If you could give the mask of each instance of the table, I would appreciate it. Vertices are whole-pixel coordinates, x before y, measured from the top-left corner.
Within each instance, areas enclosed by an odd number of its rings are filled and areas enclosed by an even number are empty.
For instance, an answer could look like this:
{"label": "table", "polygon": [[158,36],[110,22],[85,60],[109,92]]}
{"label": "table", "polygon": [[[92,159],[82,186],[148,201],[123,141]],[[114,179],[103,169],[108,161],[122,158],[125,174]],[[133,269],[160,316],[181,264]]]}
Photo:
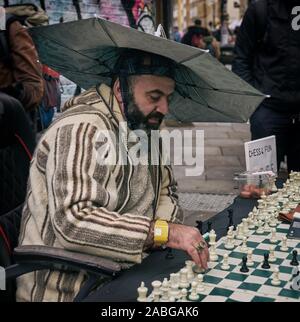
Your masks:
{"label": "table", "polygon": [[[151,285],[151,281],[158,280],[162,281],[164,277],[168,277],[170,273],[179,271],[184,266],[184,262],[190,258],[184,251],[172,250],[174,257],[173,259],[167,259],[168,250],[160,251],[153,251],[142,263],[134,266],[131,269],[123,271],[120,276],[114,280],[109,282],[98,290],[88,296],[84,301],[99,302],[127,302],[136,301],[137,297],[137,289],[140,285],[141,281],[144,281],[146,285]],[[211,219],[212,227],[216,232],[218,239],[226,235],[228,222],[228,209],[233,209],[234,218],[234,224],[239,224],[248,214],[257,203],[256,200],[248,199],[244,199],[237,197],[231,205]],[[204,222],[203,227],[204,232],[206,232],[208,222]]]}

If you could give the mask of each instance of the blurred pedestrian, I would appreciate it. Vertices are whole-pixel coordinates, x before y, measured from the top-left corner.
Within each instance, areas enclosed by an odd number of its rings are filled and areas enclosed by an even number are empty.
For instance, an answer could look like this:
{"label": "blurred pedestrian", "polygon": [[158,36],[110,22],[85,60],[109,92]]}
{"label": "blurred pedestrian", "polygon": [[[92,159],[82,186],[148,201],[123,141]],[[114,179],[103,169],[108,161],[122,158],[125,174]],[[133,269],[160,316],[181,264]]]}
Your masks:
{"label": "blurred pedestrian", "polygon": [[272,135],[276,135],[277,153],[277,164],[279,169],[280,163],[286,155],[288,170],[300,171],[300,142],[299,138],[300,128],[300,43],[300,32],[293,29],[293,21],[296,17],[292,12],[294,7],[300,2],[296,0],[288,0],[284,1],[274,0],[261,0],[251,4],[246,12],[238,34],[235,49],[236,57],[234,61],[232,70],[243,79],[265,94],[271,95],[258,108],[251,118],[251,132],[253,140]]}

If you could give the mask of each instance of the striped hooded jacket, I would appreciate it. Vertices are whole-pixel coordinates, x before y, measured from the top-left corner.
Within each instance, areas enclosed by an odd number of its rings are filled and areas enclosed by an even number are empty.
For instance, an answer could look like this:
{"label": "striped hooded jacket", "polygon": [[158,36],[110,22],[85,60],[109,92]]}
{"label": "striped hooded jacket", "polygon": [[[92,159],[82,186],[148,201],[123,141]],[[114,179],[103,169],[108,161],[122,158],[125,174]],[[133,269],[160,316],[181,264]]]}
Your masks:
{"label": "striped hooded jacket", "polygon": [[[57,119],[40,139],[31,166],[26,201],[23,212],[19,245],[45,245],[110,258],[127,267],[135,263],[140,263],[145,256],[143,246],[149,232],[151,221],[157,217],[172,222],[182,222],[182,211],[179,209],[175,193],[176,187],[170,166],[133,165],[130,161],[125,165],[105,165],[97,160],[97,136],[99,131],[109,129],[118,136],[119,122],[125,121],[116,99],[111,94],[111,89],[105,85],[89,90],[67,102],[61,117]],[[85,279],[84,272],[73,273],[62,270],[58,271],[45,270],[24,275],[18,279],[17,301],[72,301]]]}

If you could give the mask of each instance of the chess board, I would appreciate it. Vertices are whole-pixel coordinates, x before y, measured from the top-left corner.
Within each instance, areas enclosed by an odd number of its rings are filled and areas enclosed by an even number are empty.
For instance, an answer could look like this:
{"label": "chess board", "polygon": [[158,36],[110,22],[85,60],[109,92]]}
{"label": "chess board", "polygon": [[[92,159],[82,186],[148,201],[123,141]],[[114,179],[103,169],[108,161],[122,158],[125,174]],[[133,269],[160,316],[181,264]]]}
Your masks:
{"label": "chess board", "polygon": [[[254,265],[250,267],[248,273],[240,273],[242,258],[246,254],[239,251],[239,247],[243,242],[240,240],[235,240],[236,248],[230,251],[224,248],[226,237],[221,238],[218,242],[216,251],[219,256],[218,262],[209,262],[209,271],[204,274],[205,291],[199,295],[199,301],[206,301],[210,302],[214,301],[227,302],[237,301],[240,302],[273,302],[300,301],[300,291],[295,291],[290,288],[290,280],[292,276],[292,271],[294,267],[290,265],[293,249],[300,250],[300,241],[288,239],[288,251],[284,252],[280,250],[281,238],[287,234],[289,228],[289,224],[281,224],[277,226],[277,233],[278,241],[274,244],[270,242],[271,233],[256,234],[255,230],[250,230],[250,234],[247,241],[247,247],[253,250],[253,257]],[[270,263],[271,269],[266,269],[261,268],[264,258],[264,253],[268,252],[271,245],[275,245],[275,250],[276,262]],[[271,278],[276,265],[279,269],[281,285],[277,286],[271,285]],[[220,268],[224,253],[228,253],[230,269],[226,271]]]}
{"label": "chess board", "polygon": [[[209,270],[203,274],[204,280],[205,291],[198,293],[198,301],[205,302],[300,302],[300,292],[290,289],[292,273],[294,266],[289,265],[292,259],[292,251],[297,250],[300,254],[300,241],[296,240],[288,239],[288,251],[280,251],[281,239],[288,233],[289,225],[281,223],[277,226],[276,233],[278,240],[276,243],[270,243],[271,233],[258,234],[255,230],[250,230],[249,233],[247,243],[248,248],[253,250],[253,259],[254,265],[249,268],[249,273],[244,273],[240,272],[242,257],[246,255],[239,249],[242,244],[242,240],[235,239],[235,248],[232,250],[225,249],[226,236],[221,238],[217,243],[216,252],[219,256],[218,261],[209,263]],[[268,252],[271,245],[275,246],[275,252],[276,262],[270,263],[271,269],[265,269],[261,268],[264,258],[264,253]],[[279,268],[279,277],[281,282],[279,286],[274,286],[271,284],[272,276],[275,267]],[[222,270],[221,267],[224,253],[229,255],[228,262],[230,266],[230,270]],[[189,296],[192,290],[188,289],[187,301],[190,300]],[[153,300],[150,295],[148,298],[149,302]]]}

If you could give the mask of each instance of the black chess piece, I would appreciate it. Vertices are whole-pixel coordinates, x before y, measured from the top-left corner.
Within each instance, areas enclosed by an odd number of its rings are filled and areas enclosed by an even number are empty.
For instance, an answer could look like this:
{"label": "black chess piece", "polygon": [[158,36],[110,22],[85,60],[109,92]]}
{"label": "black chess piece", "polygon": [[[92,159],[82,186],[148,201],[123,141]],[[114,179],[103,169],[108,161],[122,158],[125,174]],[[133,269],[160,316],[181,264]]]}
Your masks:
{"label": "black chess piece", "polygon": [[299,263],[297,259],[298,254],[297,250],[293,250],[292,255],[292,262],[291,260],[290,265],[294,266],[298,266],[299,264]]}
{"label": "black chess piece", "polygon": [[264,261],[261,267],[265,269],[270,269],[269,258],[269,253],[265,253],[264,256]]}
{"label": "black chess piece", "polygon": [[203,222],[201,221],[196,221],[197,226],[196,224],[196,226],[200,233],[201,234],[203,234],[203,230],[202,232],[203,226]]}
{"label": "black chess piece", "polygon": [[227,212],[228,210],[228,214],[229,222],[227,228],[227,232],[232,225],[234,228],[235,230],[236,228],[233,221],[233,209],[228,209]]}
{"label": "black chess piece", "polygon": [[243,256],[242,261],[242,268],[241,266],[240,272],[246,273],[249,272],[249,268],[247,266],[247,256]]}
{"label": "black chess piece", "polygon": [[212,222],[208,221],[207,224],[207,232],[210,232],[212,229]]}
{"label": "black chess piece", "polygon": [[174,255],[172,249],[173,248],[168,248],[167,251],[167,253],[165,257],[167,259],[174,259]]}

